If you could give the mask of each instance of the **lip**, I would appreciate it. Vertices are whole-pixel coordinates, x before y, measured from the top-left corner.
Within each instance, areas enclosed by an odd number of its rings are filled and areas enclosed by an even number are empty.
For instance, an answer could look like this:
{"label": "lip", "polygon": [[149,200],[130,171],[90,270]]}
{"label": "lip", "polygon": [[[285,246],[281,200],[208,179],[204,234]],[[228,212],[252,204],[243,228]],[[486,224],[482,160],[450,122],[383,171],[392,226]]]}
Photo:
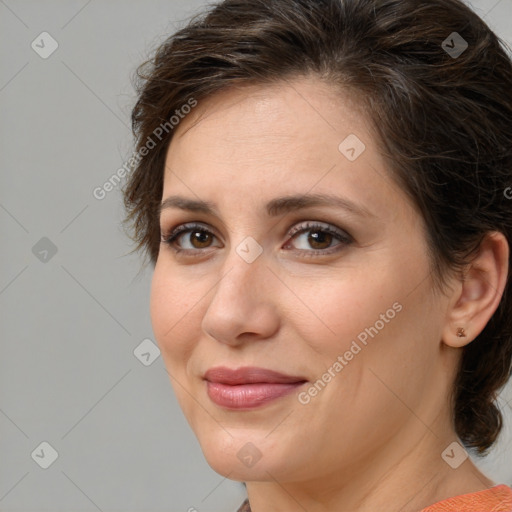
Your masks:
{"label": "lip", "polygon": [[207,386],[207,392],[209,397],[213,402],[222,407],[235,410],[257,408],[291,393],[306,382],[305,377],[287,375],[271,370],[255,367],[244,367],[237,369],[230,369],[226,367],[216,367],[208,370],[204,376]]}

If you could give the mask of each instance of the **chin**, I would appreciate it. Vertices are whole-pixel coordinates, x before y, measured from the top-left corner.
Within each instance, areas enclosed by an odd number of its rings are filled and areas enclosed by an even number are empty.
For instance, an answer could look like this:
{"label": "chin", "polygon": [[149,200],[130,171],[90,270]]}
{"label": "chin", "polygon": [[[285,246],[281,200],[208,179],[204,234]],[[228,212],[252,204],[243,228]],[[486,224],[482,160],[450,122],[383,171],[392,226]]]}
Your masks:
{"label": "chin", "polygon": [[228,433],[222,430],[220,434],[217,430],[216,434],[207,436],[199,434],[198,437],[203,454],[210,467],[219,474],[231,480],[244,481],[264,481],[271,480],[271,475],[281,472],[276,458],[278,454],[276,448],[259,434],[251,435],[249,431],[243,434],[236,431]]}

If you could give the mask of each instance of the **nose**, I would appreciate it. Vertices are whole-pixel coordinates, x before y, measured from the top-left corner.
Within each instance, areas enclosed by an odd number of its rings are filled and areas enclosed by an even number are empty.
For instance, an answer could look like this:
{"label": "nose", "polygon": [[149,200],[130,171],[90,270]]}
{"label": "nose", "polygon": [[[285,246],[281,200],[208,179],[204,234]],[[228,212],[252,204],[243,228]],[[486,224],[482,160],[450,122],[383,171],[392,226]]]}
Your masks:
{"label": "nose", "polygon": [[277,296],[276,289],[279,283],[275,276],[269,268],[263,252],[255,261],[249,263],[239,256],[233,247],[233,254],[226,260],[221,277],[215,286],[211,300],[202,321],[202,327],[203,331],[219,342],[235,346],[251,341],[267,339],[273,336],[279,327],[278,307],[274,300]]}

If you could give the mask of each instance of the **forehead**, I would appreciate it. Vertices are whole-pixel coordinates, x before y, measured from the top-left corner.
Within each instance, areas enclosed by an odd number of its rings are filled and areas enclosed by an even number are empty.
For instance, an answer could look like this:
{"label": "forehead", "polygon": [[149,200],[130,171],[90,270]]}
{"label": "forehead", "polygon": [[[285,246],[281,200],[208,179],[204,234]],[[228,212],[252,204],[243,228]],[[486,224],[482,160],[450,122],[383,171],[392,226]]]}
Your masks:
{"label": "forehead", "polygon": [[[310,191],[321,193],[335,193],[339,191],[376,205],[382,203],[382,190],[397,187],[391,180],[380,155],[369,124],[360,107],[351,97],[318,80],[303,79],[298,81],[261,86],[254,85],[223,91],[198,103],[197,107],[179,123],[168,150],[164,178],[164,197],[178,191],[222,203],[232,194],[253,202],[255,198],[271,200],[277,190],[286,194],[306,193]],[[400,190],[393,191],[400,196]]]}
{"label": "forehead", "polygon": [[206,143],[221,138],[226,142],[241,143],[245,145],[264,143],[276,146],[307,141],[317,146],[324,141],[336,149],[341,137],[351,129],[359,132],[364,138],[369,139],[367,120],[360,105],[346,92],[340,91],[318,79],[312,78],[302,78],[297,80],[265,85],[248,85],[230,88],[199,101],[197,107],[181,121],[175,133],[171,146],[196,143],[196,138],[203,138],[202,142]]}

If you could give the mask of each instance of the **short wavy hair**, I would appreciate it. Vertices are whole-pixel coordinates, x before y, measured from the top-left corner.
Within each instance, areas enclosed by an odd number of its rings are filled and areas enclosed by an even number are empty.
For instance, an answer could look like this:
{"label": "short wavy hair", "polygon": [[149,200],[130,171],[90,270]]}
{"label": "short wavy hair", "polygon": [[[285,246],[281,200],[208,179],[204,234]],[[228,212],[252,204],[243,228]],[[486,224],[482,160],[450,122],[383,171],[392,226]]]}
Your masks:
{"label": "short wavy hair", "polygon": [[[499,231],[512,243],[512,64],[508,47],[475,12],[460,0],[226,0],[205,10],[160,45],[152,58],[138,68],[136,76],[137,101],[131,115],[138,156],[124,188],[125,220],[138,250],[143,250],[155,264],[160,248],[159,207],[162,197],[164,164],[174,125],[168,119],[183,112],[184,106],[236,85],[274,83],[300,76],[316,76],[356,99],[367,115],[393,178],[414,202],[425,219],[433,279],[442,288],[447,272],[463,270],[488,232]],[[464,445],[482,455],[494,444],[502,428],[503,419],[496,398],[511,375],[512,345],[512,294],[510,275],[500,305],[480,335],[464,348],[451,396],[454,428]],[[159,144],[148,151],[148,141],[156,138]]]}

